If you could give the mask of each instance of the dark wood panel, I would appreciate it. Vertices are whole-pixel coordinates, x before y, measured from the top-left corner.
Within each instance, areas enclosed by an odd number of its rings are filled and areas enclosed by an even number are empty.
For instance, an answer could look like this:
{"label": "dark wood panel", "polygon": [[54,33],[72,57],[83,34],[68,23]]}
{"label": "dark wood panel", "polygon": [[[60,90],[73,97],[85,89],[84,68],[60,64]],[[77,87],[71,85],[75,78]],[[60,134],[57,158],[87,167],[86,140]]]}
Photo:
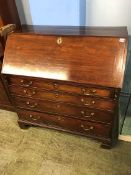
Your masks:
{"label": "dark wood panel", "polygon": [[[21,29],[21,25],[19,17],[17,10],[16,5],[14,0],[0,0],[0,27],[3,27],[4,25],[11,24],[16,24],[16,29],[20,31]],[[15,111],[15,110],[8,97],[6,90],[4,86],[3,79],[1,77],[1,73],[0,75],[0,109],[10,110],[11,111]],[[0,58],[1,62],[3,60],[3,56],[6,39],[6,32],[4,37],[0,37]],[[0,61],[0,73],[1,71],[2,64]]]}
{"label": "dark wood panel", "polygon": [[52,115],[41,113],[24,110],[18,110],[18,114],[20,119],[24,121],[25,120],[34,123],[41,123],[51,126],[57,126],[62,129],[65,129],[78,132],[80,133],[84,133],[88,135],[94,135],[103,137],[108,138],[110,137],[111,131],[111,127],[108,125],[104,125],[92,122],[82,121],[83,120],[78,120],[71,118],[67,118],[60,116]]}
{"label": "dark wood panel", "polygon": [[[14,108],[11,103],[9,99],[5,88],[3,82],[3,81],[0,73],[0,109],[4,109],[14,111]],[[1,69],[1,65],[2,67],[1,59],[0,61],[0,71]]]}
{"label": "dark wood panel", "polygon": [[59,37],[55,36],[48,36],[24,34],[11,34],[8,39],[5,52],[4,61],[2,72],[6,74],[12,74],[23,75],[27,76],[38,77],[68,81],[75,82],[92,84],[93,85],[98,85],[112,87],[121,88],[123,82],[125,59],[126,59],[125,54],[127,42],[125,38],[99,37],[67,36],[63,36]]}
{"label": "dark wood panel", "polygon": [[[9,85],[16,85],[21,87],[28,88],[28,87],[33,88],[43,89],[47,90],[60,91],[68,93],[77,94],[88,96],[97,96],[111,98],[117,98],[118,94],[117,91],[112,88],[107,88],[95,86],[93,87],[86,84],[82,86],[83,85],[76,84],[72,84],[68,82],[62,82],[55,80],[57,81],[42,79],[32,78],[28,77],[14,76],[8,76],[7,80]],[[14,86],[10,88],[12,89],[10,90],[14,91],[15,87],[16,86]],[[16,91],[18,91],[18,88],[16,88]]]}
{"label": "dark wood panel", "polygon": [[0,0],[0,17],[2,25],[12,24],[16,24],[16,28],[19,30],[21,30],[21,25],[17,9],[15,2],[15,0]]}
{"label": "dark wood panel", "polygon": [[0,27],[2,27],[4,25],[3,22],[1,15],[0,17]]}
{"label": "dark wood panel", "polygon": [[3,105],[11,105],[7,96],[4,88],[0,77],[0,104]]}
{"label": "dark wood panel", "polygon": [[82,107],[78,107],[76,106],[63,103],[54,102],[50,101],[45,101],[41,100],[41,101],[26,98],[14,97],[13,98],[14,102],[17,107],[22,108],[28,109],[36,111],[46,112],[48,113],[61,115],[66,116],[74,117],[78,118],[78,117],[85,120],[93,120],[107,123],[111,123],[111,119],[112,120],[114,115],[113,113],[101,110],[99,110],[92,108]]}
{"label": "dark wood panel", "polygon": [[114,111],[116,105],[116,101],[112,100],[102,99],[103,98],[89,97],[76,95],[72,95],[64,93],[58,92],[44,91],[33,89],[18,87],[10,86],[9,89],[12,94],[23,97],[27,97],[35,99],[46,100],[57,102],[63,102],[76,105],[79,106],[83,106],[92,108],[101,109],[105,110]]}

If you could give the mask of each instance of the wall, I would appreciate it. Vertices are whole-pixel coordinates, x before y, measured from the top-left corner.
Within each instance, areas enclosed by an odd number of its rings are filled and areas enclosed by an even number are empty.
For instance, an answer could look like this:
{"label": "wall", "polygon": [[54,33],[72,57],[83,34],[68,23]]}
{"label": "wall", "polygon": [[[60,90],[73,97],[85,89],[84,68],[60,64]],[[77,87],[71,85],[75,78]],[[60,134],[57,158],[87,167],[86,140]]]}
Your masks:
{"label": "wall", "polygon": [[22,24],[37,25],[72,25],[76,26],[81,25],[85,25],[86,19],[85,21],[86,15],[86,0],[36,0],[16,0],[16,2],[18,10]]}
{"label": "wall", "polygon": [[[86,25],[89,26],[127,26],[129,35],[131,35],[131,0],[90,0],[86,0]],[[131,36],[129,36],[128,50],[127,63],[125,75],[126,75],[125,78],[123,89],[123,93],[124,92],[128,93],[131,92],[131,68],[130,70],[131,64]]]}
{"label": "wall", "polygon": [[86,13],[87,11],[86,20],[86,25],[89,26],[123,26],[128,26],[128,31],[131,36],[131,0],[86,0]]}
{"label": "wall", "polygon": [[[57,21],[59,23],[67,25],[85,25],[85,17],[86,19],[86,25],[89,26],[128,26],[128,30],[130,35],[131,35],[131,0],[78,0],[27,0],[16,0],[16,2],[20,16],[20,17],[22,24],[47,24],[47,25],[53,22],[53,23]],[[75,14],[71,14],[72,9],[76,9],[74,13]],[[55,10],[51,11],[53,7]]]}

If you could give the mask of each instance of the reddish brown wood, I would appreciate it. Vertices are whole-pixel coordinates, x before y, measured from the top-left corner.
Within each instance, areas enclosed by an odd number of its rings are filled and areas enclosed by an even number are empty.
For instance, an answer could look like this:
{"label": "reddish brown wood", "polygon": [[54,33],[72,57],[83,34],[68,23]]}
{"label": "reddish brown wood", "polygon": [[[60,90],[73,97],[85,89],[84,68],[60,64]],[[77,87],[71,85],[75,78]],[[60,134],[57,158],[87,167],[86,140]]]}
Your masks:
{"label": "reddish brown wood", "polygon": [[[55,92],[51,92],[36,90],[31,90],[23,88],[18,88],[20,87],[14,88],[16,87],[12,86],[8,89],[10,89],[10,92],[16,95],[18,95],[22,97],[33,97],[33,99],[38,99],[37,102],[39,99],[42,100],[46,100],[59,102],[63,102],[76,105],[79,106],[83,106],[91,108],[101,109],[110,111],[114,111],[115,107],[115,101],[110,99],[111,100],[108,100],[100,98],[93,97],[79,96],[75,95],[65,94],[59,92],[53,93]],[[39,102],[41,103],[43,101]]]}
{"label": "reddish brown wood", "polygon": [[[39,90],[39,88],[43,90],[49,90],[62,92],[74,94],[83,95],[89,96],[89,95],[93,96],[97,96],[111,98],[117,98],[115,97],[119,94],[112,88],[108,88],[95,86],[94,87],[86,84],[80,84],[80,86],[77,82],[77,85],[69,82],[64,82],[55,80],[55,81],[43,79],[39,79],[39,82],[37,78],[32,78],[20,76],[8,76],[7,80],[9,85],[15,85],[20,86],[26,88],[34,88]],[[13,91],[13,86],[12,89]]]}
{"label": "reddish brown wood", "polygon": [[22,129],[28,129],[30,126],[31,125],[18,121],[19,127]]}
{"label": "reddish brown wood", "polygon": [[15,0],[0,0],[0,17],[2,25],[12,24],[16,24],[16,28],[19,30],[21,30],[21,25],[17,9],[15,2]]}
{"label": "reddish brown wood", "polygon": [[[3,81],[0,73],[0,109],[2,109],[14,111],[14,107],[12,105],[9,99],[5,88],[3,82]],[[2,64],[0,60],[0,71],[1,69]]]}
{"label": "reddish brown wood", "polygon": [[[8,92],[19,116],[19,126],[30,125],[39,126],[51,128],[87,136],[101,140],[104,147],[110,147],[116,143],[118,139],[118,103],[119,93],[122,86],[126,56],[127,35],[126,28],[104,28],[104,31],[99,28],[85,28],[81,27],[69,28],[65,27],[65,32],[63,26],[59,29],[56,27],[54,34],[48,35],[52,32],[54,28],[52,28],[44,35],[38,35],[34,32],[30,30],[25,34],[19,34],[19,33],[10,35],[7,44],[2,72],[7,83]],[[46,27],[43,33],[50,28]],[[118,32],[115,36],[116,30]],[[72,33],[74,29],[74,34]],[[57,35],[55,34],[61,32]]]}
{"label": "reddish brown wood", "polygon": [[95,135],[101,137],[109,138],[111,131],[111,127],[108,125],[104,125],[96,123],[89,122],[71,118],[66,119],[68,118],[62,116],[52,115],[45,114],[34,112],[21,110],[21,112],[19,109],[18,114],[21,120],[30,121],[28,122],[35,123],[46,124],[48,127],[48,125],[61,128],[68,130],[74,131],[82,133],[89,135]]}
{"label": "reddish brown wood", "polygon": [[4,25],[3,22],[1,15],[0,17],[0,27],[2,27]]}
{"label": "reddish brown wood", "polygon": [[114,114],[110,112],[107,112],[102,110],[98,110],[94,108],[80,107],[69,104],[64,103],[60,103],[55,101],[54,102],[50,101],[38,100],[40,101],[33,99],[24,98],[18,97],[14,97],[13,95],[13,99],[15,103],[15,107],[16,105],[17,107],[31,110],[36,111],[47,112],[45,113],[55,114],[72,117],[79,118],[86,120],[99,121],[99,122],[112,123],[112,121]]}
{"label": "reddish brown wood", "polygon": [[126,60],[125,54],[126,48],[127,43],[126,38],[105,37],[101,37],[75,36],[61,36],[62,40],[62,44],[57,44],[59,37],[57,36],[50,36],[23,34],[11,34],[8,38],[6,48],[4,63],[3,67],[2,72],[8,74],[13,74],[29,76],[33,77],[37,77],[61,80],[74,82],[85,83],[110,87],[121,88],[123,81],[125,60]]}
{"label": "reddish brown wood", "polygon": [[2,60],[3,56],[3,51],[4,53],[3,49],[3,46],[1,42],[2,42],[0,37],[0,60]]}
{"label": "reddish brown wood", "polygon": [[[23,97],[27,97],[36,99],[47,100],[58,101],[69,103],[71,103],[82,106],[90,106],[94,107],[98,105],[100,107],[106,109],[106,108],[111,110],[113,106],[112,105],[110,106],[111,102],[112,104],[114,100],[113,98],[112,100],[108,98],[108,100],[105,98],[99,98],[99,97],[92,94],[93,95],[80,95],[67,93],[62,91],[58,91],[40,90],[37,88],[29,88],[18,86],[16,86],[12,85],[14,86],[9,86],[10,93],[14,94],[12,95],[17,95]],[[102,104],[105,103],[107,104]]]}
{"label": "reddish brown wood", "polygon": [[[17,10],[16,5],[14,0],[0,0],[0,27],[4,27],[2,26],[9,24],[13,23],[11,24],[16,24],[16,29],[19,30],[21,29],[21,25],[19,17]],[[8,97],[8,94],[7,94],[1,74],[0,75],[0,109],[4,109],[13,111],[15,110],[10,101]],[[0,73],[1,71],[1,67],[3,58],[5,43],[6,35],[3,37],[0,36]]]}
{"label": "reddish brown wood", "polygon": [[2,89],[4,89],[1,79],[0,80],[0,93],[1,91],[0,96],[0,105],[10,105],[10,103],[6,94],[4,90]]}

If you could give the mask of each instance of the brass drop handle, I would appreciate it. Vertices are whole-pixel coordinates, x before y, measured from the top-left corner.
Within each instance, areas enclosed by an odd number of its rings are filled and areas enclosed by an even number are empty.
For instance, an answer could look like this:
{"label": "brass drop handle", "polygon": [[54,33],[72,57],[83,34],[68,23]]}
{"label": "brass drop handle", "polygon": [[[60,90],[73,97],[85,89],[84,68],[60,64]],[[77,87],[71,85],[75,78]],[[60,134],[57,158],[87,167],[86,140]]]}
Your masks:
{"label": "brass drop handle", "polygon": [[81,123],[81,128],[85,131],[89,131],[95,129],[93,128],[95,127],[91,126],[87,128],[82,124]]}
{"label": "brass drop handle", "polygon": [[58,98],[59,96],[59,94],[57,93],[55,93],[55,97]]}
{"label": "brass drop handle", "polygon": [[57,40],[57,44],[60,45],[61,45],[63,41],[61,37],[58,37]]}
{"label": "brass drop handle", "polygon": [[59,116],[58,119],[58,121],[64,121],[64,118],[63,118]]}
{"label": "brass drop handle", "polygon": [[84,88],[82,88],[82,91],[84,95],[94,95],[97,91],[94,89],[88,91]]}
{"label": "brass drop handle", "polygon": [[32,120],[36,121],[40,119],[40,116],[36,116],[30,115],[29,116]]}
{"label": "brass drop handle", "polygon": [[58,117],[59,122],[61,119],[61,117]]}
{"label": "brass drop handle", "polygon": [[26,87],[27,87],[31,86],[33,82],[31,81],[27,82],[29,83],[24,83],[24,80],[19,81],[21,82],[21,86]]}
{"label": "brass drop handle", "polygon": [[85,101],[82,97],[81,102],[85,103],[84,104],[85,105],[87,106],[95,104],[95,103],[94,99],[93,101],[87,101],[85,102]]}
{"label": "brass drop handle", "polygon": [[58,117],[58,121],[61,121],[63,119],[60,117]]}
{"label": "brass drop handle", "polygon": [[88,115],[86,115],[84,111],[81,111],[82,116],[88,118],[90,118],[94,116],[95,114],[96,113],[92,112]]}
{"label": "brass drop handle", "polygon": [[23,92],[30,97],[31,97],[31,96],[36,94],[36,91],[34,90],[30,92],[32,93],[28,92],[27,88],[26,90],[25,88]]}
{"label": "brass drop handle", "polygon": [[28,100],[26,103],[29,107],[34,108],[38,105],[37,103],[31,104],[30,103]]}
{"label": "brass drop handle", "polygon": [[53,86],[56,90],[58,88],[58,84],[56,83],[54,83]]}

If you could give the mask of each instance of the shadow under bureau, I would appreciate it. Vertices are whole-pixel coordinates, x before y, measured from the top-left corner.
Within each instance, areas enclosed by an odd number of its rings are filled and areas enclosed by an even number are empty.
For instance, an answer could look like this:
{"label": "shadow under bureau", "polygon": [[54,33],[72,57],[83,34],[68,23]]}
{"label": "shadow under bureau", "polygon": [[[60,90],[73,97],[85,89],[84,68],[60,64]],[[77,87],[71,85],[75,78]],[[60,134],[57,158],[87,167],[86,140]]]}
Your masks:
{"label": "shadow under bureau", "polygon": [[106,28],[76,27],[46,28],[41,32],[35,31],[31,31],[27,33],[14,33],[9,36],[7,41],[2,71],[3,76],[8,93],[13,105],[15,108],[19,118],[18,122],[21,128],[32,125],[46,127],[86,136],[100,140],[103,147],[111,148],[117,142],[118,134],[119,111],[118,106],[119,95],[123,82],[127,45],[127,31],[125,27],[113,28]]}

